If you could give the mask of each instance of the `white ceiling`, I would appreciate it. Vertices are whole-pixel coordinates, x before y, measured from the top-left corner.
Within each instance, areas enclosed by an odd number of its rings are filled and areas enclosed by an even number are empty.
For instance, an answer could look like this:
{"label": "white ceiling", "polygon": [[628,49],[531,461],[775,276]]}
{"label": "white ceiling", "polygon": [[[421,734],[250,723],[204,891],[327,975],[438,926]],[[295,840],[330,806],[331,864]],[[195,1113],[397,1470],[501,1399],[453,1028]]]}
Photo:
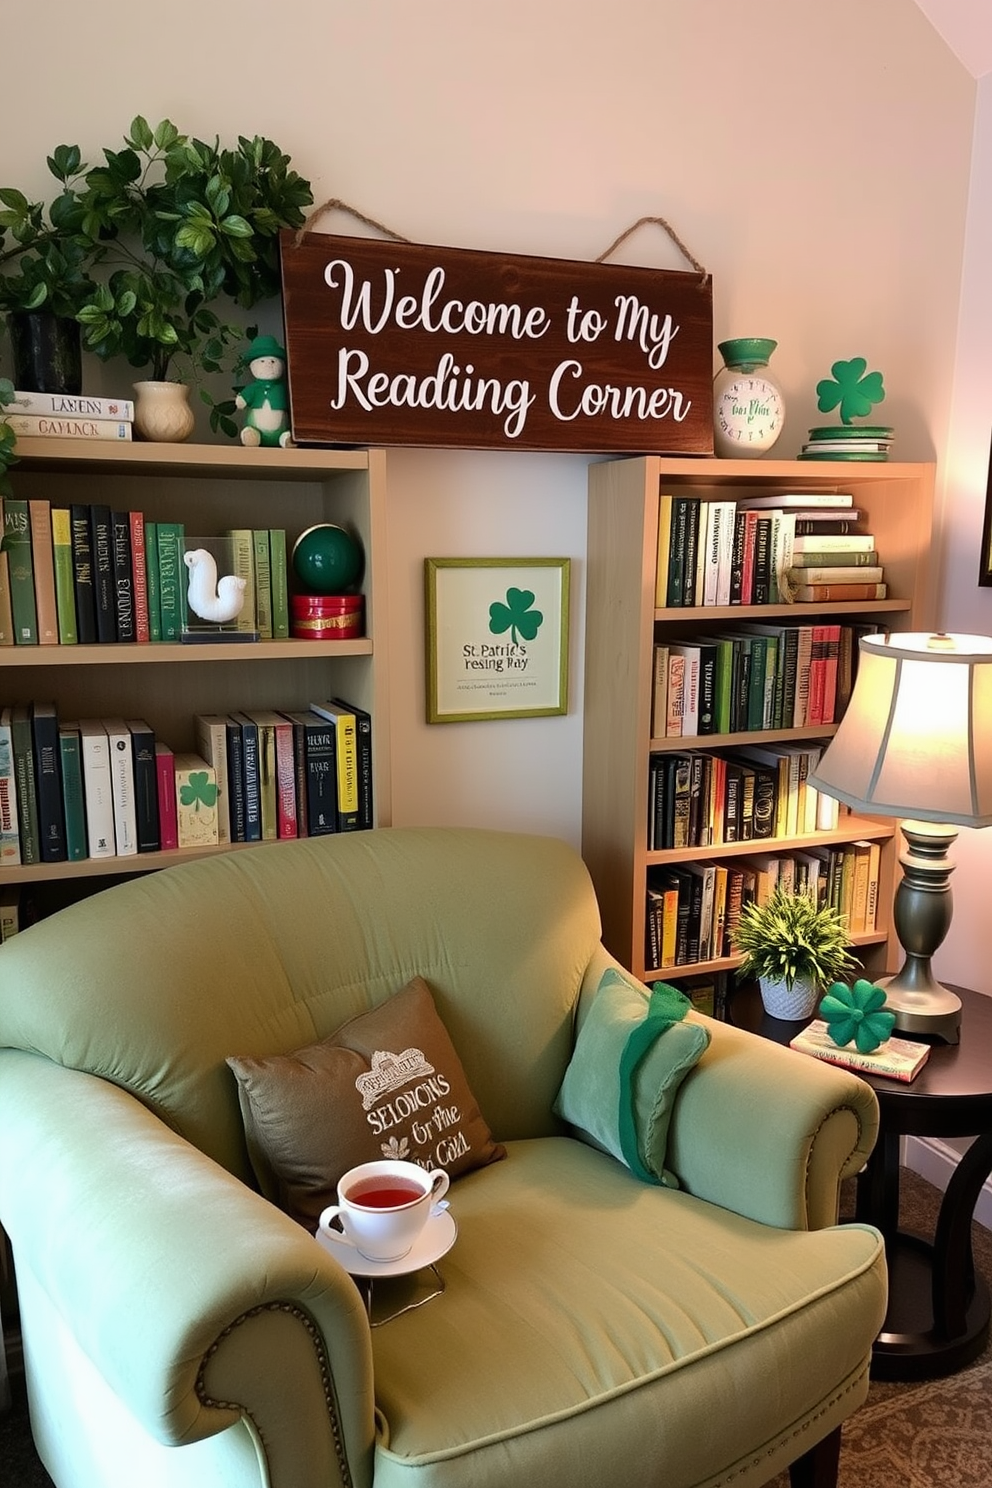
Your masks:
{"label": "white ceiling", "polygon": [[968,71],[977,79],[992,72],[992,3],[988,0],[916,0],[917,4]]}

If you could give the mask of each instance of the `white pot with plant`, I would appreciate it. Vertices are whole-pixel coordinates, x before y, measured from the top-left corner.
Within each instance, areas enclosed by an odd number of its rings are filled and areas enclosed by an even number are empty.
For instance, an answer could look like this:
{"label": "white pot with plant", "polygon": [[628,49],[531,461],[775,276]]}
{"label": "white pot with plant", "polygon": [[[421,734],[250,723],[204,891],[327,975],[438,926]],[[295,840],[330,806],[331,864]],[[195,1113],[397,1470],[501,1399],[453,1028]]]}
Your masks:
{"label": "white pot with plant", "polygon": [[811,1016],[827,987],[857,967],[844,918],[831,906],[819,906],[809,894],[776,888],[764,903],[746,903],[731,934],[733,949],[744,956],[737,976],[758,978],[764,1009],[773,1017],[797,1021]]}

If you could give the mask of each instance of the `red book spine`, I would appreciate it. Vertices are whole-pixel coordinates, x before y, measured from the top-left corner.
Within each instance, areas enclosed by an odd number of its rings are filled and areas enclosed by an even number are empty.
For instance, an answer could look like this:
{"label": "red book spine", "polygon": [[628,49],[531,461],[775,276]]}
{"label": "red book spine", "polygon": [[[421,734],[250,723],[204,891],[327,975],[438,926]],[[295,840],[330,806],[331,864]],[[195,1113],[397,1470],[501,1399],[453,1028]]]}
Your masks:
{"label": "red book spine", "polygon": [[177,849],[179,845],[178,838],[178,816],[176,798],[174,756],[173,751],[164,743],[156,741],[156,762],[159,810],[160,841],[162,850]]}
{"label": "red book spine", "polygon": [[275,725],[277,805],[277,834],[280,839],[298,837],[296,808],[296,772],[292,724],[288,722]]}

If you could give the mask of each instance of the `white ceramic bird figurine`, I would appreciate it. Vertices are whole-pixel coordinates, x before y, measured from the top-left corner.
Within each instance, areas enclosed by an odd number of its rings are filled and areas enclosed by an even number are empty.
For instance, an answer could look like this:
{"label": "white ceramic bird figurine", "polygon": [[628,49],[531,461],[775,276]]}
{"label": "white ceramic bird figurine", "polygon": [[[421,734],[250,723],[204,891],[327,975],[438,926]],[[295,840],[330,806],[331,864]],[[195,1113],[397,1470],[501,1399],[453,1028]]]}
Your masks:
{"label": "white ceramic bird figurine", "polygon": [[218,580],[216,562],[212,554],[202,548],[184,552],[184,561],[189,571],[187,601],[191,610],[201,619],[222,623],[234,619],[242,609],[245,599],[246,581],[244,577],[227,575]]}

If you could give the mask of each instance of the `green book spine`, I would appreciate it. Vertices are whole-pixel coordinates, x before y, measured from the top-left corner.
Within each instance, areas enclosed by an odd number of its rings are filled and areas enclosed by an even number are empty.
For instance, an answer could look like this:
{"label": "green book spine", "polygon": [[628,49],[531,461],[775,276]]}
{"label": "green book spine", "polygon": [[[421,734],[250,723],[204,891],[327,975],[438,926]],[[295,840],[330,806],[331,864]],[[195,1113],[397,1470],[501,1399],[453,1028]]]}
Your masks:
{"label": "green book spine", "polygon": [[253,534],[251,529],[229,529],[227,535],[231,541],[233,573],[246,581],[245,602],[238,615],[236,624],[238,631],[254,632],[257,628],[255,614],[255,591]]}
{"label": "green book spine", "polygon": [[162,641],[159,566],[158,533],[158,523],[146,521],[144,525],[144,535],[149,638],[151,642]]}
{"label": "green book spine", "polygon": [[31,865],[41,861],[41,852],[33,751],[33,738],[29,706],[20,703],[12,709],[11,728],[22,864]]}
{"label": "green book spine", "polygon": [[173,522],[159,522],[158,529],[159,606],[163,642],[177,642],[181,639],[185,609],[185,570],[182,559],[184,540],[183,524]]}
{"label": "green book spine", "polygon": [[256,614],[257,626],[260,639],[269,639],[273,637],[271,571],[268,529],[256,529],[252,532],[255,578]]}
{"label": "green book spine", "polygon": [[59,641],[62,645],[78,643],[78,636],[75,606],[74,576],[70,513],[69,509],[52,507],[51,514],[54,568]]}
{"label": "green book spine", "polygon": [[67,857],[69,861],[85,859],[88,855],[79,728],[71,724],[60,724],[59,729],[59,740]]}
{"label": "green book spine", "polygon": [[38,644],[37,618],[31,550],[29,512],[27,500],[20,498],[7,498],[4,503],[4,523],[3,546],[8,553],[10,590],[15,642],[19,644]]}
{"label": "green book spine", "polygon": [[765,697],[765,672],[767,653],[767,638],[763,636],[753,636],[751,642],[751,665],[748,683],[747,714],[747,722],[746,726],[749,731],[762,729],[764,719]]}
{"label": "green book spine", "polygon": [[270,572],[272,598],[272,634],[274,639],[287,639],[290,633],[289,618],[287,554],[286,533],[285,529],[269,529],[269,542]]}

